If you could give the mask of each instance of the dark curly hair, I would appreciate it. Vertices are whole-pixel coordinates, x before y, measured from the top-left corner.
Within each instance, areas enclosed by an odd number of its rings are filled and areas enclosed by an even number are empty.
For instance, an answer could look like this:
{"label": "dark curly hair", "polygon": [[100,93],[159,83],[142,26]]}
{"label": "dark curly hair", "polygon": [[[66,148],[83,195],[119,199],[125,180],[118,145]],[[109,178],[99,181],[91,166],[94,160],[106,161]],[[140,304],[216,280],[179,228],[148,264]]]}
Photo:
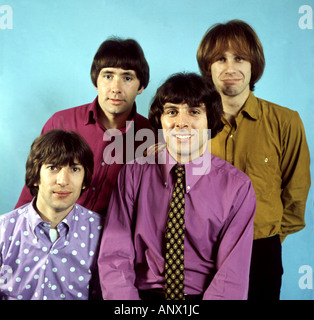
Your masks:
{"label": "dark curly hair", "polygon": [[223,109],[220,95],[204,78],[194,73],[178,73],[169,77],[164,84],[158,88],[150,108],[149,115],[149,120],[156,134],[158,134],[158,129],[162,129],[161,121],[161,117],[164,111],[163,107],[168,102],[178,104],[185,103],[191,106],[198,106],[205,103],[207,117],[208,129],[211,129],[211,138],[213,138],[222,130],[223,126],[221,119]]}

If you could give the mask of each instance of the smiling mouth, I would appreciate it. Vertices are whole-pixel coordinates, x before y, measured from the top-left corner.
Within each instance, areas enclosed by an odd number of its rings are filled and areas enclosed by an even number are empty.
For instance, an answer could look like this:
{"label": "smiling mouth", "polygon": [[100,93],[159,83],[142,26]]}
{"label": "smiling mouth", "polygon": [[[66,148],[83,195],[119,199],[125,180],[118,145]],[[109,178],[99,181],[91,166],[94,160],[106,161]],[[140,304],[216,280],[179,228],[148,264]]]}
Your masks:
{"label": "smiling mouth", "polygon": [[189,134],[176,134],[172,136],[179,142],[182,143],[190,142],[193,135]]}
{"label": "smiling mouth", "polygon": [[182,140],[191,138],[191,135],[176,135],[176,139],[177,138]]}

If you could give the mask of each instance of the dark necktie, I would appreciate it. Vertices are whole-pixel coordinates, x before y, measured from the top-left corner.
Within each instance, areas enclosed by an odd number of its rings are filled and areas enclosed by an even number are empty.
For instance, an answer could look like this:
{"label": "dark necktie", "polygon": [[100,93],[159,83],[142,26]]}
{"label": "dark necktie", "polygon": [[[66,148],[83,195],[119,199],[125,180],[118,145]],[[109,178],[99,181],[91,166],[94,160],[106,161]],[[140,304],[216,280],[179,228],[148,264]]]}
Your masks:
{"label": "dark necktie", "polygon": [[185,218],[185,201],[184,194],[185,174],[184,167],[180,166],[175,166],[176,182],[174,187],[168,215],[166,235],[166,244],[165,267],[165,295],[167,300],[184,300],[184,240]]}

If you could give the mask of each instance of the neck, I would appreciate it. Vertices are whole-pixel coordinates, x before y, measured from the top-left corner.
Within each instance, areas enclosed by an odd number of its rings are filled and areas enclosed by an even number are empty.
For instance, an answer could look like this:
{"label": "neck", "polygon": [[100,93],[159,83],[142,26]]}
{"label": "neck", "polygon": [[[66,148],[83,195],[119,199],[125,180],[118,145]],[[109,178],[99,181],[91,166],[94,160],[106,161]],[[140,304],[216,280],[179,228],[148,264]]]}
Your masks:
{"label": "neck", "polygon": [[194,153],[185,155],[174,152],[167,146],[168,153],[172,156],[172,158],[176,160],[179,164],[186,164],[191,162],[199,158],[203,155],[206,150],[207,146],[206,142],[204,145],[202,145],[200,149]]}
{"label": "neck", "polygon": [[126,121],[127,121],[129,117],[129,113],[128,115],[122,114],[116,114],[112,115],[112,114],[106,116],[104,113],[103,115],[99,117],[99,120],[102,125],[107,129],[119,129],[125,127]]}
{"label": "neck", "polygon": [[50,227],[51,229],[55,229],[60,222],[65,218],[72,209],[74,205],[66,210],[60,211],[60,212],[53,210],[45,209],[44,211],[41,207],[40,204],[36,203],[39,201],[36,201],[38,200],[34,201],[34,208],[39,215],[43,221],[50,223]]}
{"label": "neck", "polygon": [[234,96],[229,96],[222,94],[221,93],[222,102],[223,106],[224,116],[228,121],[232,123],[235,119],[240,111],[243,107],[250,93],[249,89],[246,91],[241,93],[241,94]]}
{"label": "neck", "polygon": [[124,112],[120,114],[116,114],[106,113],[100,108],[99,107],[98,117],[98,121],[107,129],[117,129],[124,128],[126,125],[126,121],[130,119],[133,108],[127,112]]}

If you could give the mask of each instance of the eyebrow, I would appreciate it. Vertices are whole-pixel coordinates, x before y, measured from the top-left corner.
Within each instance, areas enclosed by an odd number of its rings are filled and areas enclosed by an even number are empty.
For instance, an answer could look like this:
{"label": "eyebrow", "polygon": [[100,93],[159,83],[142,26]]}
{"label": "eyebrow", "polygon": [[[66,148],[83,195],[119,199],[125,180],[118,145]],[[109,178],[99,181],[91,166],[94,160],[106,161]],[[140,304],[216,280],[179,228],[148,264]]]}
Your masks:
{"label": "eyebrow", "polygon": [[[136,72],[132,70],[126,70],[126,71],[121,73],[121,75],[134,76],[136,76]],[[116,74],[118,73],[110,70],[102,69],[100,72],[103,74]]]}
{"label": "eyebrow", "polygon": [[49,163],[44,163],[41,165],[50,166],[54,166],[58,167],[59,166],[63,167],[68,166],[72,167],[75,166],[84,166],[80,163],[74,162],[71,166],[70,163],[69,163],[65,165],[59,165],[61,164],[50,162],[52,163],[47,162]]}
{"label": "eyebrow", "polygon": [[[170,104],[166,106],[165,104],[163,107],[165,111],[165,109],[176,108],[180,108],[177,105],[173,104],[169,103],[171,102],[166,102],[166,104]],[[206,107],[204,103],[200,103],[199,105],[193,106],[188,105],[188,108],[205,108],[206,110]]]}
{"label": "eyebrow", "polygon": [[84,166],[80,163],[73,163],[72,166]]}
{"label": "eyebrow", "polygon": [[166,109],[173,108],[177,108],[177,106],[173,105],[167,105],[169,106],[164,105],[163,108]]}

